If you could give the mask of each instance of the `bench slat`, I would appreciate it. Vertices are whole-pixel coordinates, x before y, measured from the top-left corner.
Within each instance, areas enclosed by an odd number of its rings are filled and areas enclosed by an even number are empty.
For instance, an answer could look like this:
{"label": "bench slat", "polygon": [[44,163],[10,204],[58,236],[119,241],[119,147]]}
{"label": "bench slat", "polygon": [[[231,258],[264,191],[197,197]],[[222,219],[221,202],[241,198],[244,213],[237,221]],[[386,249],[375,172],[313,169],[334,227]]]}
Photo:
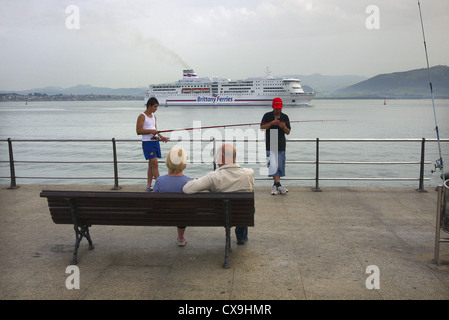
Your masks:
{"label": "bench slat", "polygon": [[[193,215],[184,213],[174,213],[152,214],[140,213],[136,212],[104,213],[81,211],[79,214],[79,220],[80,224],[93,225],[105,225],[112,224],[117,225],[119,220],[124,225],[158,225],[158,223],[164,223],[164,225],[184,225],[197,226],[211,224],[220,226],[224,226],[223,215],[218,214],[198,213]],[[254,221],[253,216],[249,214],[238,214],[233,216],[231,222],[232,226],[241,225],[254,226]],[[55,224],[73,224],[71,213],[67,212],[56,212],[52,211],[52,218]]]}

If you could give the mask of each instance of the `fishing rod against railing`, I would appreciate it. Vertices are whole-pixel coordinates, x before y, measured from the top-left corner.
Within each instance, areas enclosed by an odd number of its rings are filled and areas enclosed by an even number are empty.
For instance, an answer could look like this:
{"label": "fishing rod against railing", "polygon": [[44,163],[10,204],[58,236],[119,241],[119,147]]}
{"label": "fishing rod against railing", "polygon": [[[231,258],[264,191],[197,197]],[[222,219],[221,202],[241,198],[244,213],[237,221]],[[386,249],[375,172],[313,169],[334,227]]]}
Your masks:
{"label": "fishing rod against railing", "polygon": [[425,36],[424,27],[421,9],[420,1],[418,0],[418,5],[420,17],[421,26],[425,52],[427,67],[429,82],[433,111],[435,126],[436,135],[438,143],[439,158],[435,162],[435,170],[432,170],[432,173],[438,169],[442,172],[441,176],[444,183],[445,175],[443,167],[443,161],[441,147],[437,118],[435,106],[433,88],[432,84],[430,68],[428,56],[426,40]]}

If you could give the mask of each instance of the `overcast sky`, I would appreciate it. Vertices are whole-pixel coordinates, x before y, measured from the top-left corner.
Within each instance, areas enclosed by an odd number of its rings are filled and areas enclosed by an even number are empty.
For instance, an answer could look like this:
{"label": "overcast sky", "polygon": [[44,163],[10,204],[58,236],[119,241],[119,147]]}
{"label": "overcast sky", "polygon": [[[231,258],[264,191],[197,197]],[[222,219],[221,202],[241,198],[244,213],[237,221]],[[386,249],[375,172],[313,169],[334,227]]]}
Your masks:
{"label": "overcast sky", "polygon": [[[172,82],[181,79],[183,69],[192,68],[201,76],[216,76],[237,79],[264,75],[268,66],[273,75],[310,75],[316,73],[327,75],[359,75],[370,77],[383,73],[404,71],[426,67],[425,55],[419,14],[418,1],[412,0],[224,0],[135,0],[129,1],[107,0],[0,0],[0,90],[20,90],[52,86],[68,87],[80,84],[118,88],[145,87],[152,83]],[[449,0],[420,0],[429,55],[430,65],[449,65]]]}

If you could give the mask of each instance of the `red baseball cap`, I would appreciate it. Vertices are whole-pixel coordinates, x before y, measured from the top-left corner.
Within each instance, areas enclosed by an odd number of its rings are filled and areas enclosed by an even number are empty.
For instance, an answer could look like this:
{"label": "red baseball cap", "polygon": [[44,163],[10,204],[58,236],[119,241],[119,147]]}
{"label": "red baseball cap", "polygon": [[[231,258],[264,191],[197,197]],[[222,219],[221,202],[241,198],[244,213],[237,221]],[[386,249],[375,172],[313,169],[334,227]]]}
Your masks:
{"label": "red baseball cap", "polygon": [[278,97],[273,99],[272,104],[273,109],[282,109],[283,105],[283,103],[281,99],[281,98]]}

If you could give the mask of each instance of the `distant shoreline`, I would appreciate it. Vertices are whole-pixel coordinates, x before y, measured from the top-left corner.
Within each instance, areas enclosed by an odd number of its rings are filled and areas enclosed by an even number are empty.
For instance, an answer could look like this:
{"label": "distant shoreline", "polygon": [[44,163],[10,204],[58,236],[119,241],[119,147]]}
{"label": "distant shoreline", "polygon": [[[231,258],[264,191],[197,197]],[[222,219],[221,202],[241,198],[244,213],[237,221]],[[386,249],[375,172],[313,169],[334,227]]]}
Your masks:
{"label": "distant shoreline", "polygon": [[28,95],[24,95],[12,93],[6,94],[0,94],[0,102],[21,102],[52,101],[124,101],[143,100],[143,96],[125,95],[98,95],[94,94],[82,95],[65,95],[61,94],[55,95],[40,94]]}
{"label": "distant shoreline", "polygon": [[[55,95],[41,94],[31,94],[25,95],[13,93],[4,93],[0,95],[0,102],[25,102],[48,101],[141,101],[145,98],[143,96],[129,95],[98,95],[94,94],[82,95],[67,95],[59,94]],[[356,99],[365,100],[405,100],[409,99],[414,100],[421,100],[430,99],[430,96],[394,96],[390,97],[374,96],[341,96],[325,95],[321,96],[318,94],[313,100],[358,100]],[[449,96],[436,96],[435,99],[449,99]]]}

